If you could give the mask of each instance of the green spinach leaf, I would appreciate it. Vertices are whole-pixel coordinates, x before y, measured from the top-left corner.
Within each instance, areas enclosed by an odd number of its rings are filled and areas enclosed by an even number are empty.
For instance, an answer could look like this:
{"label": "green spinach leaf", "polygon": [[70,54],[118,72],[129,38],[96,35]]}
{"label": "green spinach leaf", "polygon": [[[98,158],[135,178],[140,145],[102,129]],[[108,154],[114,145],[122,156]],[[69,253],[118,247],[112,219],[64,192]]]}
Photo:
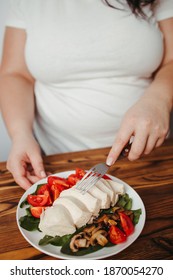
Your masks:
{"label": "green spinach leaf", "polygon": [[40,219],[37,219],[31,216],[26,216],[28,215],[21,217],[19,220],[20,226],[25,229],[29,231],[31,231],[38,230],[38,226],[40,221]]}
{"label": "green spinach leaf", "polygon": [[136,225],[139,221],[140,215],[142,214],[142,210],[140,209],[135,209],[137,210],[132,210],[133,212],[134,217],[133,220],[134,225]]}

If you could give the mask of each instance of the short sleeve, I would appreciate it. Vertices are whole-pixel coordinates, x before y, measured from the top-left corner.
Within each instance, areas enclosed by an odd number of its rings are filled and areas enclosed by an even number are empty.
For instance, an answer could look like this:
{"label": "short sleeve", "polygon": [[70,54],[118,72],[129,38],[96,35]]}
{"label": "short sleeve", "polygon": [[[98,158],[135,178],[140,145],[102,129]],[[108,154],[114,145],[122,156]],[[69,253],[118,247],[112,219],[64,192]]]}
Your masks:
{"label": "short sleeve", "polygon": [[173,0],[156,0],[156,4],[154,6],[154,13],[157,20],[158,21],[159,21],[173,17]]}
{"label": "short sleeve", "polygon": [[10,5],[9,11],[7,15],[6,22],[6,26],[14,27],[19,28],[25,29],[26,27],[26,26],[25,22],[24,17],[25,19],[23,11],[22,0],[11,0]]}

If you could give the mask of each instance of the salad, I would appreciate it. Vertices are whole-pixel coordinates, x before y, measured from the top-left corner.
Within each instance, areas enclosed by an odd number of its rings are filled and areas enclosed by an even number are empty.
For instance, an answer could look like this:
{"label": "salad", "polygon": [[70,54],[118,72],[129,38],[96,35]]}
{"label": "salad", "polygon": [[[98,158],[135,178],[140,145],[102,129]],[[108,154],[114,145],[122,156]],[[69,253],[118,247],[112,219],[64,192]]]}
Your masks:
{"label": "salad", "polygon": [[[75,232],[71,234],[66,234],[62,236],[54,236],[46,235],[39,241],[39,245],[42,246],[49,244],[56,246],[61,246],[61,252],[65,254],[78,256],[88,254],[103,248],[104,247],[113,246],[125,242],[128,238],[135,230],[135,226],[138,222],[141,214],[141,209],[132,210],[133,201],[126,192],[125,194],[120,195],[116,204],[107,209],[101,209],[97,217],[93,217],[92,223],[90,222],[80,228],[77,228]],[[85,175],[85,171],[77,167],[75,172],[71,174],[66,178],[62,178],[57,176],[48,176],[46,184],[38,184],[34,193],[28,195],[26,199],[21,203],[20,207],[25,207],[26,212],[25,216],[20,217],[19,222],[21,227],[29,231],[39,231],[40,217],[45,210],[52,206],[63,191],[73,187]],[[112,180],[106,174],[103,179]]]}

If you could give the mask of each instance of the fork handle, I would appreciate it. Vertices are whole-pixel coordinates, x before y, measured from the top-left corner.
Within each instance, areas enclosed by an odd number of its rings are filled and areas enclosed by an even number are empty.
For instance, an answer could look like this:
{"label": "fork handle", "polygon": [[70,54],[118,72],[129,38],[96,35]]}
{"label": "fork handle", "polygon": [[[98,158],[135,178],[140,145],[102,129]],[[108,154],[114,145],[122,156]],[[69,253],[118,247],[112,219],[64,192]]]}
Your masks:
{"label": "fork handle", "polygon": [[127,157],[130,151],[131,147],[131,144],[133,144],[129,142],[123,149],[119,157],[119,158],[126,157]]}

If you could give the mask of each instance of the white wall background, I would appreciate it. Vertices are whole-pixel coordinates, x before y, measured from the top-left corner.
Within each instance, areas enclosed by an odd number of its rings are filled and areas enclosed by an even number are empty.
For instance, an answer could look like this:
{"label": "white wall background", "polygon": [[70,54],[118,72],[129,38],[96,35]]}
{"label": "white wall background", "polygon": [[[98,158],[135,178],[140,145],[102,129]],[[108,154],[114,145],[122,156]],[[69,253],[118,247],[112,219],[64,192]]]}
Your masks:
{"label": "white wall background", "polygon": [[[5,161],[7,159],[10,147],[10,139],[8,135],[1,116],[0,114],[0,162],[3,161]],[[8,11],[10,0],[0,0],[0,62],[1,60],[2,51],[3,45],[4,27],[5,19]]]}

